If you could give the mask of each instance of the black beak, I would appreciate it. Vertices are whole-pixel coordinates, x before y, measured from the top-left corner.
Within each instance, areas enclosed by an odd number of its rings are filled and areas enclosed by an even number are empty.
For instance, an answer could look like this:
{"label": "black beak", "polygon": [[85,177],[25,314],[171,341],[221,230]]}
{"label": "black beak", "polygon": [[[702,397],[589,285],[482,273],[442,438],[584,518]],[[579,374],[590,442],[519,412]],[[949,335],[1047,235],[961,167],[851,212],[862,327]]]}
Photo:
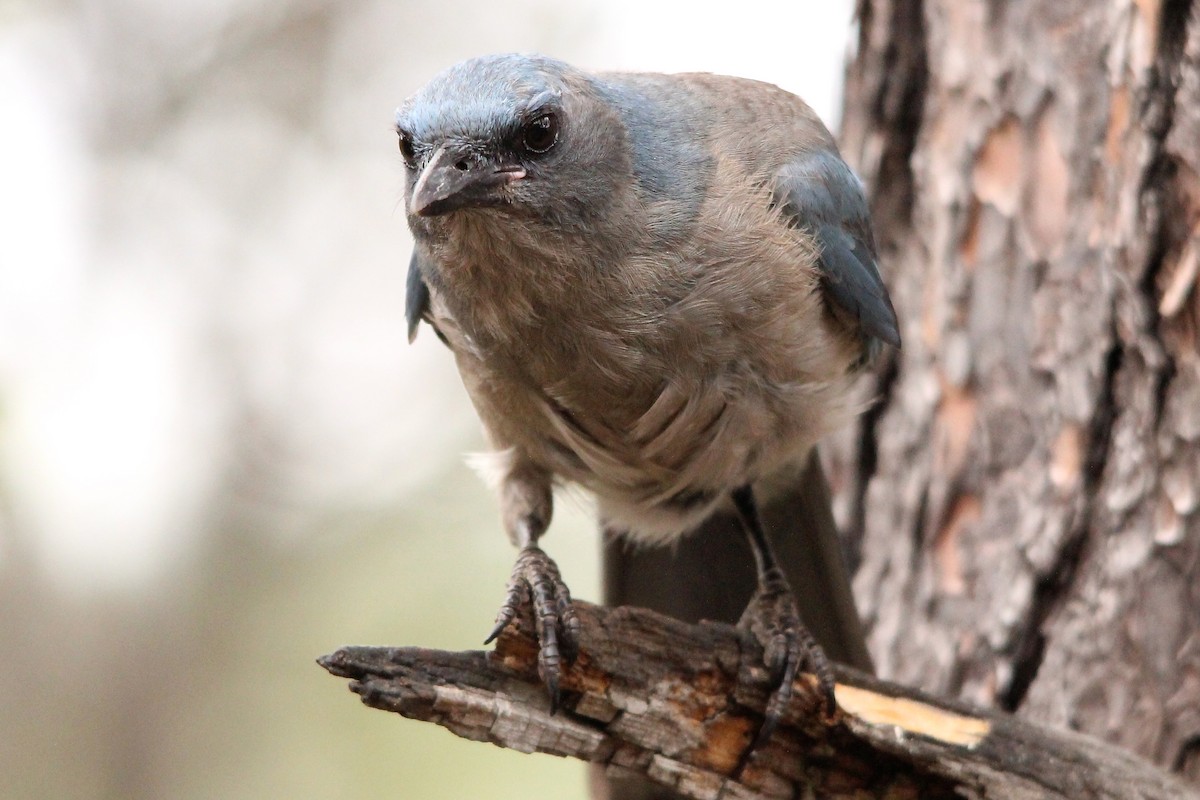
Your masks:
{"label": "black beak", "polygon": [[409,203],[409,214],[426,217],[444,214],[464,207],[496,205],[504,201],[498,189],[526,176],[525,169],[517,165],[498,165],[492,161],[444,144],[435,152],[417,178]]}

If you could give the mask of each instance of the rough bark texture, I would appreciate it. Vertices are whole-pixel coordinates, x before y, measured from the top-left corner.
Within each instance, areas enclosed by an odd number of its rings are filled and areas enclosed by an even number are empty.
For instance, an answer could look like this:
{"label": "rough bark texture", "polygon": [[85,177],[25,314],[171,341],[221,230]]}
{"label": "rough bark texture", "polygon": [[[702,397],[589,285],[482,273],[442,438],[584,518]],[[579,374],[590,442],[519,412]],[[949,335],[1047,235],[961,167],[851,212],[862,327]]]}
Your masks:
{"label": "rough bark texture", "polygon": [[882,402],[829,454],[840,513],[861,551],[855,586],[881,676],[1102,737],[1200,782],[1200,291],[1200,10],[1186,0],[1041,0],[864,0],[859,9],[859,49],[850,67],[842,148],[870,187],[886,273],[902,323],[905,348],[874,388]]}
{"label": "rough bark texture", "polygon": [[804,691],[770,742],[755,753],[738,781],[729,779],[761,721],[768,683],[758,646],[733,626],[715,623],[691,625],[648,611],[628,608],[606,609],[579,602],[583,649],[563,677],[564,705],[557,715],[549,715],[547,694],[537,675],[537,648],[529,620],[505,633],[494,652],[453,653],[412,648],[347,648],[320,660],[334,674],[352,679],[351,687],[368,705],[443,725],[458,735],[528,752],[539,751],[605,764],[619,775],[642,775],[697,800],[806,797],[907,800],[911,798],[992,798],[1008,800],[1104,798],[1183,799],[1191,794],[1172,777],[1135,757],[1090,738],[1046,729],[1000,714],[951,705],[849,670],[838,672],[837,699],[842,711],[833,722],[823,720],[813,694]]}

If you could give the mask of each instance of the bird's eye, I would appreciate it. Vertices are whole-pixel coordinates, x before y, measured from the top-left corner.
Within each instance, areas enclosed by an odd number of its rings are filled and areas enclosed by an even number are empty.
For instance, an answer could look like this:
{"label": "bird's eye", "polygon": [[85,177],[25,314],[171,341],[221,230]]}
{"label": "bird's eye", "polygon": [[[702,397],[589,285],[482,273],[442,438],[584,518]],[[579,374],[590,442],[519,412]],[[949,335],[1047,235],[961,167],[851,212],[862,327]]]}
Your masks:
{"label": "bird's eye", "polygon": [[399,150],[407,166],[411,168],[415,167],[415,152],[414,143],[411,135],[404,131],[399,131]]}
{"label": "bird's eye", "polygon": [[534,119],[526,125],[521,134],[521,144],[527,151],[537,154],[545,153],[553,147],[557,140],[559,128],[556,115],[551,114],[544,114]]}

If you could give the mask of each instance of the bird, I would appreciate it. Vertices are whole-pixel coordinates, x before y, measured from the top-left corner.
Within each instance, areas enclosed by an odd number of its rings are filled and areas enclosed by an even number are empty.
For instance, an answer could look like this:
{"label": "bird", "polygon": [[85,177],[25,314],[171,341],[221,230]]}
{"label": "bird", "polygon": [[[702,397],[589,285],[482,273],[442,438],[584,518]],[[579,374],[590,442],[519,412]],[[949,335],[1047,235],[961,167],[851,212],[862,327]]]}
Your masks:
{"label": "bird", "polygon": [[[490,447],[477,466],[496,487],[503,527],[518,553],[489,643],[524,609],[531,608],[539,644],[538,667],[555,711],[564,662],[579,646],[580,627],[568,586],[540,542],[551,521],[554,487],[571,484],[591,492],[607,539],[605,568],[609,599],[643,598],[687,616],[731,603],[678,600],[722,594],[722,570],[752,584],[739,622],[760,642],[774,687],[749,754],[769,738],[793,697],[795,676],[804,666],[815,674],[827,714],[836,707],[829,658],[800,618],[798,595],[812,616],[832,617],[823,639],[848,638],[839,656],[869,666],[815,448],[821,438],[847,425],[862,409],[853,386],[885,347],[900,348],[899,324],[881,273],[863,185],[840,155],[832,135],[802,99],[769,83],[705,73],[591,72],[544,55],[508,53],[474,57],[443,70],[401,104],[394,120],[404,172],[404,210],[414,243],[407,279],[405,310],[410,342],[423,322],[450,348]],[[689,559],[709,583],[664,599],[688,574],[665,578],[658,566]],[[799,596],[791,587],[792,562],[812,556]]]}

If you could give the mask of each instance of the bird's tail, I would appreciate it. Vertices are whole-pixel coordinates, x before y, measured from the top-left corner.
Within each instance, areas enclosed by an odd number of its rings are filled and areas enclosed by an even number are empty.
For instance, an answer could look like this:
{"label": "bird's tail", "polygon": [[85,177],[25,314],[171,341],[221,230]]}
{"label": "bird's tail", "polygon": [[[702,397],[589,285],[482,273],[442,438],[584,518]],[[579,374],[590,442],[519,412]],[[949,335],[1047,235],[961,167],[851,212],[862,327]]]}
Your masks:
{"label": "bird's tail", "polygon": [[[618,537],[605,537],[603,562],[606,605],[631,605],[652,609],[692,623],[704,619],[737,623],[756,586],[755,566],[745,535],[736,516],[719,513],[672,547],[651,548],[630,546]],[[874,671],[854,602],[842,545],[832,514],[829,488],[815,450],[797,479],[763,494],[762,511],[765,528],[797,599],[802,620],[832,660],[869,672]],[[676,800],[679,796],[643,780],[605,778],[598,768],[593,774],[592,793],[593,800]]]}

